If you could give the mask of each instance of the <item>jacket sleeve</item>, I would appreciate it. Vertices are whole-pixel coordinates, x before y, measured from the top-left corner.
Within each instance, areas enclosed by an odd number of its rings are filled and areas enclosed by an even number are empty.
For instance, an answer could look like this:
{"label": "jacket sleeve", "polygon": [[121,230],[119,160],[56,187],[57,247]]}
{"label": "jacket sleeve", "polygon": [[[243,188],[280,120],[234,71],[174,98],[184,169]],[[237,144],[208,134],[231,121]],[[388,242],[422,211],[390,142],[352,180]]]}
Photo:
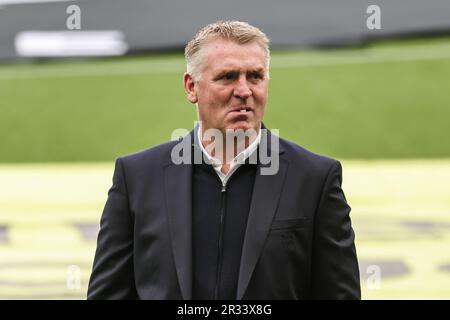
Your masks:
{"label": "jacket sleeve", "polygon": [[116,160],[112,186],[109,191],[107,201],[102,214],[100,225],[100,230],[97,241],[97,247],[94,260],[93,268],[89,282],[87,297],[89,299],[137,299],[137,294],[135,286],[133,259],[133,230],[134,220],[130,212],[124,170],[121,158]]}
{"label": "jacket sleeve", "polygon": [[315,218],[311,272],[312,276],[311,283],[311,297],[314,299],[361,299],[359,269],[354,241],[355,235],[352,228],[349,214],[351,209],[347,202],[341,186],[342,182],[342,166],[337,160],[331,167],[328,173],[323,189],[319,206]]}

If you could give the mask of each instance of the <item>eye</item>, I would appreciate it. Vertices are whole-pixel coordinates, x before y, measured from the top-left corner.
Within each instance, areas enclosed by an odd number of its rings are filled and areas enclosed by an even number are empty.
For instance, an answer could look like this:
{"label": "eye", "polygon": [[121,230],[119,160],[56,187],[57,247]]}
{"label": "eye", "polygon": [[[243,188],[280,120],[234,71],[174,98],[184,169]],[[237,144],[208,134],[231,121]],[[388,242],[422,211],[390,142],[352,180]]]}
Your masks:
{"label": "eye", "polygon": [[235,73],[231,72],[227,73],[225,73],[221,78],[221,79],[226,80],[231,80],[235,79],[236,76]]}
{"label": "eye", "polygon": [[260,80],[264,78],[264,75],[262,73],[258,72],[252,72],[251,74],[250,72],[250,77],[251,79]]}

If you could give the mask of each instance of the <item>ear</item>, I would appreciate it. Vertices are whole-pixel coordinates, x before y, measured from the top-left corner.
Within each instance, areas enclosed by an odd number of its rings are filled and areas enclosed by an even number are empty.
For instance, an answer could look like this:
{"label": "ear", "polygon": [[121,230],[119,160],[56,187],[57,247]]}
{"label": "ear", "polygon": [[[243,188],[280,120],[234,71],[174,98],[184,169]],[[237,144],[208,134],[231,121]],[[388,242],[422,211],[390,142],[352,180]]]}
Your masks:
{"label": "ear", "polygon": [[191,74],[190,74],[186,72],[185,71],[183,79],[184,83],[184,87],[187,94],[187,100],[194,104],[197,103],[198,100],[197,95],[195,89],[195,82]]}

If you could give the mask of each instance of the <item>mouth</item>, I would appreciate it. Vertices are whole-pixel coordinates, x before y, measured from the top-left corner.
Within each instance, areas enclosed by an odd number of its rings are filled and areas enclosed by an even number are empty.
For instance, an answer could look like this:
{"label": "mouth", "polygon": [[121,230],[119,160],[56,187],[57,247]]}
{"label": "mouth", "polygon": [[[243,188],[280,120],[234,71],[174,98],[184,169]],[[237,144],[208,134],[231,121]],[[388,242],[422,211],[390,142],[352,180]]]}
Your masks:
{"label": "mouth", "polygon": [[230,111],[230,113],[237,114],[249,114],[247,113],[252,112],[252,109],[248,107],[242,107],[238,108],[235,108]]}

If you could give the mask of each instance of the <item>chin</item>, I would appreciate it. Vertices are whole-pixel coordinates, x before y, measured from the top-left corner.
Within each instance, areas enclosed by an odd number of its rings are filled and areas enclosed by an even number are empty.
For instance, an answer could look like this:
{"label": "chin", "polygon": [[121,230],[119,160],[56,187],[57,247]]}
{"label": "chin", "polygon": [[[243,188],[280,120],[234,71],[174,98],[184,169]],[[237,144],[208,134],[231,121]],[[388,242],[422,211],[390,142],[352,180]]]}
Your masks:
{"label": "chin", "polygon": [[245,132],[250,129],[252,129],[252,127],[248,125],[235,125],[237,126],[232,126],[228,128],[227,129],[227,130],[231,130],[235,132],[236,131],[241,130]]}
{"label": "chin", "polygon": [[244,122],[239,122],[234,124],[233,124],[227,127],[227,130],[234,130],[232,131],[241,130],[246,131],[250,129],[253,129],[253,127],[250,123]]}

